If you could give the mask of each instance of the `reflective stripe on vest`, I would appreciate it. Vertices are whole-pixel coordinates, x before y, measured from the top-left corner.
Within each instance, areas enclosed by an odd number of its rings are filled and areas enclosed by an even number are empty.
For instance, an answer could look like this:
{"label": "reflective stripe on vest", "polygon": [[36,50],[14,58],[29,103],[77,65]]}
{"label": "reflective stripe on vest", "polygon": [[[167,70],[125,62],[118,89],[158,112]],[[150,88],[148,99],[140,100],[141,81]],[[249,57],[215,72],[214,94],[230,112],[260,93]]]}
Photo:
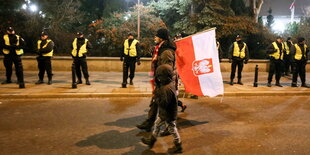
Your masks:
{"label": "reflective stripe on vest", "polygon": [[274,57],[277,61],[279,59],[283,60],[283,54],[284,44],[282,43],[281,42],[282,46],[282,50],[281,52],[276,42],[273,42],[272,44],[277,51],[275,53],[268,55],[272,57]]}
{"label": "reflective stripe on vest", "polygon": [[305,43],[304,48],[304,53],[302,51],[299,45],[297,44],[294,45],[296,49],[296,53],[295,54],[294,59],[299,60],[301,60],[303,56],[303,54],[305,59],[306,57],[306,52],[307,46]]}
{"label": "reflective stripe on vest", "polygon": [[247,44],[243,43],[244,45],[242,49],[240,51],[240,49],[237,42],[234,42],[234,47],[233,56],[235,57],[244,58],[245,57],[245,53],[246,45]]}
{"label": "reflective stripe on vest", "polygon": [[79,57],[83,57],[83,54],[87,53],[87,48],[86,50],[87,45],[87,41],[88,41],[86,38],[84,44],[80,47],[79,52],[78,52],[77,51],[77,38],[75,38],[72,44],[73,48],[73,49],[71,53],[75,58],[77,55],[77,53],[78,53],[78,58]]}
{"label": "reflective stripe on vest", "polygon": [[[139,42],[138,40],[134,39],[130,47],[129,46],[129,42],[127,38],[124,43],[124,53],[125,55],[130,55],[128,56],[133,57],[137,56],[136,44]],[[129,54],[128,53],[129,51]]]}
{"label": "reflective stripe on vest", "polygon": [[[10,43],[9,37],[8,34],[5,34],[3,37],[5,44],[5,45],[10,46],[11,46]],[[16,49],[15,51],[17,55],[22,55],[23,53],[23,49]],[[16,47],[17,46],[21,45],[20,44],[20,36],[16,35],[17,39]],[[7,49],[3,49],[3,53],[5,54],[9,54],[10,52],[11,51]]]}
{"label": "reflective stripe on vest", "polygon": [[[52,50],[48,53],[46,53],[41,56],[49,56],[49,57],[53,56],[53,50]],[[41,48],[41,45],[40,47],[42,40],[38,40],[37,45],[38,50],[42,49]],[[47,46],[52,40],[48,39],[47,40],[45,46],[44,44],[42,48],[46,48]]]}

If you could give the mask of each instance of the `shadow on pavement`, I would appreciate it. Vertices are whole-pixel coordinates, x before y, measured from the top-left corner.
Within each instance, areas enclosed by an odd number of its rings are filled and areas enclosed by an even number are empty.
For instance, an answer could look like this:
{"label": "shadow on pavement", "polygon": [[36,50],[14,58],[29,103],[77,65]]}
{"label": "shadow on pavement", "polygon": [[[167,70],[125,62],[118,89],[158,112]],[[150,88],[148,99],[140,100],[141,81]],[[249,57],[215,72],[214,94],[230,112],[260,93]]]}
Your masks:
{"label": "shadow on pavement", "polygon": [[147,118],[147,115],[139,115],[141,116],[137,116],[128,118],[119,119],[113,122],[108,122],[103,125],[114,126],[126,128],[135,128],[135,126],[143,121]]}

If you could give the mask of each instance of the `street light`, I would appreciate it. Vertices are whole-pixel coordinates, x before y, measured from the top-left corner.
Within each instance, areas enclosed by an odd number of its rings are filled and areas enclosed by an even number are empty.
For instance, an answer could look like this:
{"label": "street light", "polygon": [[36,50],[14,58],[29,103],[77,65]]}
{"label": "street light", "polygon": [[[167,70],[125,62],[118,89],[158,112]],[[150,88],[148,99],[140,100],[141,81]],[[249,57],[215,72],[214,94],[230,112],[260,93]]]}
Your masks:
{"label": "street light", "polygon": [[32,3],[29,7],[30,11],[35,12],[39,11],[38,10],[38,9],[37,5],[33,4]]}

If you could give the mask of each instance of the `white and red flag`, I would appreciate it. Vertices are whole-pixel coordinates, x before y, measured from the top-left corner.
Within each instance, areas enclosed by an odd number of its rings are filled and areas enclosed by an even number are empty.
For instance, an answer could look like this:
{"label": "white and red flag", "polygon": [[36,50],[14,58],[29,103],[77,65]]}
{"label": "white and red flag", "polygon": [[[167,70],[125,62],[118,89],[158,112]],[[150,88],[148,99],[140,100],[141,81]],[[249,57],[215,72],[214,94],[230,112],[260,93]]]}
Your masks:
{"label": "white and red flag", "polygon": [[184,84],[185,89],[187,93],[191,93],[200,96],[208,96],[212,97],[224,94],[223,80],[221,73],[219,60],[218,51],[216,44],[215,32],[215,28],[201,33],[190,36],[176,41],[177,48],[176,53],[176,65],[179,75],[181,79]]}
{"label": "white and red flag", "polygon": [[294,0],[290,6],[290,8],[289,8],[291,11],[291,22],[292,24],[294,20],[295,8],[295,0]]}

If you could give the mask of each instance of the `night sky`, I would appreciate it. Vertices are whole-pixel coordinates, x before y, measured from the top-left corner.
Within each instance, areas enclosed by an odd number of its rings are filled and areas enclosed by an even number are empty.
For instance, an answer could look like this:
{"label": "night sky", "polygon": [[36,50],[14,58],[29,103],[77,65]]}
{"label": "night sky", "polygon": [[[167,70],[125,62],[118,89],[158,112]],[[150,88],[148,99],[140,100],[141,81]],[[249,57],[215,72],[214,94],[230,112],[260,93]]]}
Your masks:
{"label": "night sky", "polygon": [[[293,0],[265,0],[264,5],[263,3],[262,9],[260,13],[260,15],[266,16],[267,14],[268,16],[268,12],[267,12],[269,9],[271,7],[273,11],[272,15],[277,16],[289,16],[291,12],[290,12],[289,8]],[[303,8],[309,7],[310,10],[310,0],[296,0],[295,3],[295,15],[305,15],[303,11],[302,12]]]}

